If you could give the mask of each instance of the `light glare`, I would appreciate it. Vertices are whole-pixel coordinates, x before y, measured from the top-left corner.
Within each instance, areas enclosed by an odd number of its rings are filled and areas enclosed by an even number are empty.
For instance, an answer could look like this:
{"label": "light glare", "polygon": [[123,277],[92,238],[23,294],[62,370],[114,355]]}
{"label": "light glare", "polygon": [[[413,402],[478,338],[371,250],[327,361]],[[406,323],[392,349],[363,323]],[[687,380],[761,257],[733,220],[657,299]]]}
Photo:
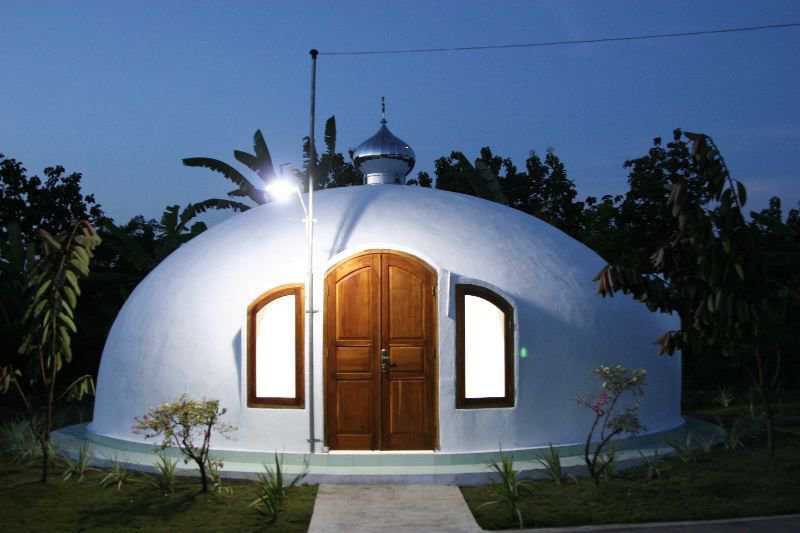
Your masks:
{"label": "light glare", "polygon": [[279,179],[273,181],[265,187],[265,190],[274,198],[279,201],[283,201],[288,200],[291,196],[297,192],[297,187],[286,179]]}

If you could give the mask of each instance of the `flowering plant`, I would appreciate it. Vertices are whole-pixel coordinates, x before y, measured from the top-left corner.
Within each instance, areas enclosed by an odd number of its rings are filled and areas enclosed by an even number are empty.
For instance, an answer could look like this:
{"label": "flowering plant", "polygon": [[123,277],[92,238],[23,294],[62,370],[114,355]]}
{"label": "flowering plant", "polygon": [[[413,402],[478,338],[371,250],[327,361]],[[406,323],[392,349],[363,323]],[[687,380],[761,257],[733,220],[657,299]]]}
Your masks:
{"label": "flowering plant", "polygon": [[[608,456],[607,452],[612,439],[622,433],[635,434],[645,430],[639,419],[639,402],[644,393],[643,387],[646,383],[646,371],[642,369],[628,369],[621,365],[612,366],[600,366],[592,372],[602,380],[601,390],[596,396],[588,398],[579,398],[578,403],[592,410],[594,414],[594,419],[586,440],[584,450],[584,457],[588,471],[597,486],[601,478],[611,466],[611,461],[603,458]],[[634,398],[633,404],[628,406],[620,414],[614,413],[621,396],[627,392]]]}

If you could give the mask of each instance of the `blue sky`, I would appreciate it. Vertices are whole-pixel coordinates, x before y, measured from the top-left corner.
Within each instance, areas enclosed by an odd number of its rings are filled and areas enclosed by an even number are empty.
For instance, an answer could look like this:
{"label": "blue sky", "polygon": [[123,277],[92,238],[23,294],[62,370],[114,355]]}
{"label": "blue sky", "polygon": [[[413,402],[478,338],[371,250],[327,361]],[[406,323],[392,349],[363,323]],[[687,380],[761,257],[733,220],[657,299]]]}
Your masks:
{"label": "blue sky", "polygon": [[[55,163],[84,173],[84,185],[119,223],[137,214],[156,218],[166,205],[222,196],[233,187],[211,171],[182,167],[181,157],[203,155],[233,162],[232,149],[251,149],[254,129],[263,130],[276,163],[301,164],[301,140],[308,128],[309,48],[325,51],[482,45],[686,31],[800,21],[800,1],[591,1],[379,2],[322,2],[3,2],[0,38],[0,153],[22,160],[32,173]],[[318,139],[326,116],[337,115],[340,151],[358,145],[378,128],[380,96],[386,95],[390,128],[417,151],[417,170],[432,171],[434,159],[457,148],[473,159],[484,145],[522,165],[529,151],[556,148],[582,196],[626,191],[625,160],[646,153],[654,136],[669,137],[675,126],[713,136],[734,174],[748,185],[752,207],[764,207],[770,195],[781,195],[786,206],[796,206],[800,198],[797,164],[800,141],[800,28],[760,32],[626,43],[418,55],[336,57],[321,55],[318,68]]]}

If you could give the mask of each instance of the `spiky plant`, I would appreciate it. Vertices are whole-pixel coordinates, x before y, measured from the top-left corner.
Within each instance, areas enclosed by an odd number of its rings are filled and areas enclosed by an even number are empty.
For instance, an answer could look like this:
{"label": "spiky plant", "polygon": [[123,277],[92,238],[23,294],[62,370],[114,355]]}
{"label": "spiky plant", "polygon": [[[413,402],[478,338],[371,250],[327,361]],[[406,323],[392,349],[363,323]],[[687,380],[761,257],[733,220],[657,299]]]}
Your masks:
{"label": "spiky plant", "polygon": [[155,478],[152,482],[154,486],[158,488],[164,495],[170,494],[174,491],[176,479],[177,460],[169,459],[164,451],[159,451],[157,454],[158,459],[155,466],[157,471]]}
{"label": "spiky plant", "polygon": [[689,431],[682,440],[678,438],[669,438],[665,439],[665,443],[669,446],[680,460],[685,463],[691,463],[696,462],[699,456],[699,451],[696,444],[694,434]]}
{"label": "spiky plant", "polygon": [[110,470],[100,481],[100,486],[107,487],[115,486],[118,491],[121,490],[122,486],[132,480],[132,475],[130,471],[125,468],[119,460],[115,458],[112,462],[112,466]]}
{"label": "spiky plant", "polygon": [[556,484],[561,485],[564,478],[560,455],[556,449],[550,443],[547,453],[546,451],[542,457],[536,457],[537,462],[541,464],[547,474]]}
{"label": "spiky plant", "polygon": [[495,484],[494,488],[496,495],[496,499],[485,503],[477,508],[492,505],[507,505],[510,511],[512,520],[517,520],[520,529],[524,527],[524,521],[519,505],[524,493],[532,494],[532,485],[530,481],[520,479],[519,474],[513,467],[513,458],[509,455],[500,453],[500,461],[495,461],[489,464],[489,468],[495,471],[499,476],[499,483]]}
{"label": "spiky plant", "polygon": [[67,457],[63,457],[65,468],[62,477],[65,482],[73,478],[80,484],[85,478],[86,473],[94,469],[90,467],[91,454],[88,444],[84,444],[79,451],[78,459],[74,460]]}
{"label": "spiky plant", "polygon": [[249,505],[266,518],[267,524],[272,524],[277,520],[278,516],[283,509],[287,498],[289,489],[298,484],[307,475],[307,465],[302,472],[297,475],[286,486],[284,483],[284,478],[282,466],[282,460],[276,452],[274,459],[275,465],[274,470],[268,465],[263,465],[265,472],[262,474],[258,474],[258,497]]}

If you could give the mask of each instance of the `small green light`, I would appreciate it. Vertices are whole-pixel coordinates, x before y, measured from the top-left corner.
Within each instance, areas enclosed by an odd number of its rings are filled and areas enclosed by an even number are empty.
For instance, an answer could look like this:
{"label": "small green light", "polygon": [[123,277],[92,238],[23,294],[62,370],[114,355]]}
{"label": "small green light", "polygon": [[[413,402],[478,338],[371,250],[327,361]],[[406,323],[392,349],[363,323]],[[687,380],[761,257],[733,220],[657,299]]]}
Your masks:
{"label": "small green light", "polygon": [[520,357],[522,358],[526,358],[528,355],[528,351],[526,347],[521,347],[520,350]]}

